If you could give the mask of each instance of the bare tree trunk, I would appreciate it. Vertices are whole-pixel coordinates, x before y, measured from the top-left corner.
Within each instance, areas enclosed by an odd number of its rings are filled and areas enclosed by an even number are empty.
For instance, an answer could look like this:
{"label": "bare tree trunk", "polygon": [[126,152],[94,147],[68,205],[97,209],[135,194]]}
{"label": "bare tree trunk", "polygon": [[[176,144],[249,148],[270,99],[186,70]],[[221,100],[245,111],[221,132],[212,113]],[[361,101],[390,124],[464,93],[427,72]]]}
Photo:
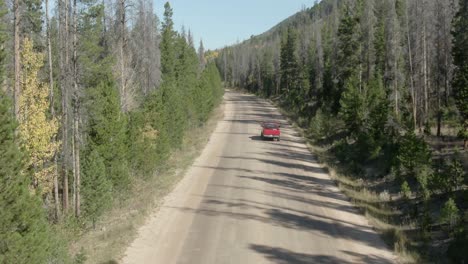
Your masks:
{"label": "bare tree trunk", "polygon": [[449,62],[449,49],[447,44],[445,54],[445,65],[446,69],[445,74],[445,96],[445,106],[447,106],[449,105],[450,85],[449,69],[451,64]]}
{"label": "bare tree trunk", "polygon": [[[443,14],[444,12],[440,0],[436,1],[435,15],[438,22],[436,28],[437,34],[436,45],[436,53],[437,73],[436,71],[437,76],[436,80],[437,102],[437,131],[436,133],[437,137],[441,137],[442,110],[441,101],[441,86],[443,74],[442,74],[440,65],[438,65],[442,63],[442,48],[443,44],[442,35],[443,28],[445,27],[445,18]],[[444,61],[444,67],[445,65],[445,59]],[[447,71],[448,69],[444,70]]]}
{"label": "bare tree trunk", "polygon": [[14,0],[13,8],[14,12],[14,73],[15,77],[14,90],[14,110],[15,116],[18,121],[19,118],[19,108],[20,86],[20,36],[19,32],[20,28],[20,19],[19,0]]}
{"label": "bare tree trunk", "polygon": [[428,77],[427,56],[427,43],[426,38],[427,34],[426,31],[425,10],[425,1],[423,0],[422,3],[422,13],[423,27],[422,37],[423,45],[423,76],[424,98],[424,110],[423,121],[424,125],[427,121],[428,115]]}
{"label": "bare tree trunk", "polygon": [[127,104],[126,103],[126,92],[127,86],[126,88],[125,67],[125,57],[124,59],[125,53],[125,48],[127,40],[126,39],[126,19],[125,4],[125,0],[119,0],[120,8],[120,35],[121,33],[120,40],[119,50],[120,52],[120,70],[121,86],[121,90],[120,94],[121,98],[121,105],[122,111],[126,111]]}
{"label": "bare tree trunk", "polygon": [[60,50],[60,87],[62,95],[62,166],[63,180],[62,184],[63,192],[63,211],[67,213],[69,206],[69,167],[68,169],[69,161],[69,132],[68,128],[69,106],[69,46],[69,0],[59,0],[59,20],[60,30],[59,34],[60,40],[59,44]]}
{"label": "bare tree trunk", "polygon": [[[54,105],[54,85],[52,61],[52,54],[50,33],[49,8],[49,1],[45,0],[45,15],[47,42],[48,59],[49,73],[49,79],[50,91],[49,95],[50,103],[50,110],[52,118],[55,119],[56,115]],[[55,167],[53,183],[54,185],[54,195],[55,217],[56,221],[60,220],[59,219],[60,211],[59,201],[58,178],[58,163],[57,158],[58,150],[55,146],[54,155],[54,163]],[[57,141],[57,137],[55,135],[53,141],[55,142]]]}
{"label": "bare tree trunk", "polygon": [[396,52],[395,65],[395,70],[394,79],[395,77],[394,84],[394,91],[395,109],[394,109],[396,117],[398,118],[399,116],[399,99],[398,82],[398,57]]}
{"label": "bare tree trunk", "polygon": [[437,136],[440,137],[441,137],[441,131],[442,115],[441,102],[441,98],[440,87],[438,83],[437,88]]}
{"label": "bare tree trunk", "polygon": [[75,196],[75,216],[79,217],[81,212],[80,207],[80,139],[79,125],[80,107],[80,102],[78,86],[77,57],[77,0],[73,0],[73,57],[72,61],[73,73],[73,78],[74,100],[73,104],[74,110],[73,132],[74,152],[74,168]]}
{"label": "bare tree trunk", "polygon": [[45,0],[46,24],[47,45],[48,57],[49,75],[50,95],[49,93],[50,105],[50,110],[53,118],[54,116],[55,118],[54,97],[54,85],[52,59],[52,54],[51,39],[50,35],[49,6],[49,1]]}
{"label": "bare tree trunk", "polygon": [[406,9],[406,15],[407,31],[408,51],[409,62],[410,70],[410,84],[412,105],[413,121],[414,128],[416,129],[417,125],[417,108],[416,93],[414,85],[414,75],[412,57],[412,52],[410,34],[409,22],[408,19],[409,19],[408,12],[408,6]]}
{"label": "bare tree trunk", "polygon": [[71,142],[72,146],[72,169],[73,179],[72,188],[73,206],[73,210],[75,213],[76,215],[76,208],[77,200],[76,191],[77,187],[76,182],[76,159],[75,154],[76,156],[75,146],[76,142],[75,141],[76,136],[75,133],[76,133],[74,125],[75,125],[73,120],[72,138]]}
{"label": "bare tree trunk", "polygon": [[73,138],[74,144],[74,171],[75,175],[74,176],[75,182],[74,187],[75,185],[75,215],[76,217],[80,217],[81,212],[80,203],[80,151],[79,128],[79,105],[78,107],[79,102],[78,99],[75,99],[74,114],[74,123],[73,127],[74,131],[74,140]]}

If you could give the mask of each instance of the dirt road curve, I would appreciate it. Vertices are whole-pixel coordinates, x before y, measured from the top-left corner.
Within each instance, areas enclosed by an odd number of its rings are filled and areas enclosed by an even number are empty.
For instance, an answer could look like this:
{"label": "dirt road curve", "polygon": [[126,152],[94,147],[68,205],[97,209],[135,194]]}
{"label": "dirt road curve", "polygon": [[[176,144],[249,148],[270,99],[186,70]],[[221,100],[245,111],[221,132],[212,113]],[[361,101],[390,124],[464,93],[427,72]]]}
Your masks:
{"label": "dirt road curve", "polygon": [[[340,192],[295,132],[269,103],[250,95],[229,91],[225,95],[225,117],[220,122],[203,152],[174,191],[167,197],[159,211],[154,213],[140,230],[138,236],[127,250],[122,263],[158,263],[162,264],[177,263],[214,264],[229,263],[236,264],[259,263],[395,263],[395,257],[369,225]],[[281,142],[261,141],[259,120],[279,120],[284,124]]]}

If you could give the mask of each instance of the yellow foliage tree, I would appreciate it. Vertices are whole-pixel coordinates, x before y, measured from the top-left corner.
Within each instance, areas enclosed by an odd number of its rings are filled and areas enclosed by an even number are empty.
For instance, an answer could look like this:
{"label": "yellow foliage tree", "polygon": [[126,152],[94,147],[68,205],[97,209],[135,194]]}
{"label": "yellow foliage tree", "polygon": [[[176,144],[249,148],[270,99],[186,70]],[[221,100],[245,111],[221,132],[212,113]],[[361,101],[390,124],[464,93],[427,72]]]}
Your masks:
{"label": "yellow foliage tree", "polygon": [[29,155],[29,162],[28,167],[33,171],[33,185],[36,189],[40,188],[42,194],[51,193],[53,186],[53,180],[55,176],[56,170],[53,160],[54,155],[59,143],[54,140],[58,130],[58,120],[48,118],[47,114],[49,107],[49,100],[48,96],[49,90],[47,85],[41,82],[38,78],[38,73],[43,66],[44,55],[33,50],[33,42],[26,38],[23,43],[23,48],[21,56],[22,67],[21,70],[21,87],[22,91],[20,99],[19,130],[23,146]]}

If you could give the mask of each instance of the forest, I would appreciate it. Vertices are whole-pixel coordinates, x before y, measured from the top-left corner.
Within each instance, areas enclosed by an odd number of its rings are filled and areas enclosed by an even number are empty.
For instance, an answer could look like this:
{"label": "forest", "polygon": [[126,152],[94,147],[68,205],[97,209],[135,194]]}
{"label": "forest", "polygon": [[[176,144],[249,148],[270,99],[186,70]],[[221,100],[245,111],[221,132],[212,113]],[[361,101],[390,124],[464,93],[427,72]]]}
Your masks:
{"label": "forest", "polygon": [[468,229],[468,190],[467,186],[468,144],[468,0],[355,0],[323,0],[297,13],[266,32],[240,43],[220,49],[216,63],[227,86],[240,88],[273,100],[304,131],[304,135],[315,145],[325,150],[326,159],[345,177],[338,180],[340,188],[369,216],[380,223],[380,229],[396,250],[403,255],[415,253],[420,261],[463,263],[467,261]]}
{"label": "forest", "polygon": [[223,89],[220,75],[212,58],[206,57],[202,42],[196,50],[192,33],[183,28],[178,31],[174,28],[173,11],[169,3],[165,4],[162,22],[155,14],[152,0],[0,0],[0,76],[2,85],[0,95],[0,263],[83,263],[85,253],[72,256],[67,245],[75,238],[63,235],[62,229],[93,230],[103,214],[115,205],[128,198],[135,181],[156,177],[173,151],[180,148],[189,130],[203,125],[212,111],[222,101]]}

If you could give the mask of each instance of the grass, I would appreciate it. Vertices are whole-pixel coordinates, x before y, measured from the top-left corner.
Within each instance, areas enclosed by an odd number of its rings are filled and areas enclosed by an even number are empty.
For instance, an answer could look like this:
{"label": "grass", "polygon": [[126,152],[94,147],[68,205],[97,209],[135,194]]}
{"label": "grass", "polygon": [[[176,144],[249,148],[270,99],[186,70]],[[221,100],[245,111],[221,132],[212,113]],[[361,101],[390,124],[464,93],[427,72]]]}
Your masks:
{"label": "grass", "polygon": [[349,177],[338,172],[340,170],[339,166],[329,162],[333,157],[326,149],[312,145],[309,140],[308,145],[310,151],[317,155],[318,159],[328,169],[330,176],[335,182],[339,188],[361,212],[368,220],[370,224],[374,227],[388,246],[398,255],[400,263],[418,263],[422,260],[417,251],[412,249],[410,240],[406,235],[405,230],[415,229],[413,225],[409,223],[404,224],[401,217],[401,212],[392,208],[389,204],[393,199],[391,195],[387,196],[369,189],[366,184],[361,179]]}
{"label": "grass", "polygon": [[176,185],[183,177],[186,171],[200,153],[208,141],[210,136],[214,130],[218,121],[222,119],[224,106],[222,105],[214,110],[206,123],[201,127],[189,130],[190,136],[185,137],[181,149],[174,151],[163,169],[159,170],[153,177],[149,177],[143,180],[137,176],[132,189],[128,198],[120,201],[107,213],[102,217],[95,230],[89,228],[84,230],[77,228],[75,233],[69,235],[78,236],[71,246],[71,252],[74,256],[83,250],[85,251],[87,263],[118,263],[118,260],[122,258],[126,248],[135,239],[139,227],[143,225],[150,213],[156,210],[162,203],[163,199]]}

